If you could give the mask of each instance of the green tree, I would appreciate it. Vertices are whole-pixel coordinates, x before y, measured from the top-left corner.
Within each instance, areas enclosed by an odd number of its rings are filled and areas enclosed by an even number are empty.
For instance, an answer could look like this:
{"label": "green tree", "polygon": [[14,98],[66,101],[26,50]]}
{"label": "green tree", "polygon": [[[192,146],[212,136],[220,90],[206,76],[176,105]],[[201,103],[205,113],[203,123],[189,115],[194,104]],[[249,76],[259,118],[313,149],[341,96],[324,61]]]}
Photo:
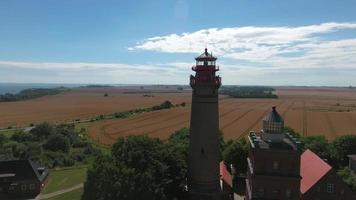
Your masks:
{"label": "green tree", "polygon": [[46,122],[39,124],[34,127],[30,132],[36,139],[40,140],[48,138],[50,135],[54,133],[54,127],[50,124]]}
{"label": "green tree", "polygon": [[69,152],[70,148],[70,144],[68,139],[62,135],[58,134],[56,134],[49,136],[49,137],[45,143],[44,142],[43,147],[47,150],[56,151]]}
{"label": "green tree", "polygon": [[356,135],[347,135],[336,138],[332,143],[332,147],[334,151],[334,158],[336,162],[337,165],[341,167],[342,166],[347,166],[348,164],[348,159],[347,155],[354,154],[356,154]]}
{"label": "green tree", "polygon": [[223,154],[223,158],[226,164],[228,165],[232,165],[236,171],[236,174],[245,174],[247,170],[247,168],[248,146],[246,140],[242,138],[238,140],[231,140],[227,141],[225,148],[222,154]]}
{"label": "green tree", "polygon": [[303,146],[303,150],[308,149],[309,149],[315,153],[320,157],[323,159],[326,159],[330,161],[331,157],[331,148],[325,136],[307,136],[309,137],[305,137],[301,138],[302,146]]}
{"label": "green tree", "polygon": [[175,133],[171,134],[168,140],[170,143],[179,144],[185,146],[187,150],[189,143],[189,129],[187,128],[183,128],[179,130],[174,132]]}
{"label": "green tree", "polygon": [[21,130],[22,131],[17,131],[12,135],[11,135],[10,139],[17,142],[21,142],[32,141],[34,140],[34,138],[32,134],[26,133],[25,132]]}
{"label": "green tree", "polygon": [[283,131],[289,133],[293,136],[297,138],[301,138],[301,137],[300,133],[297,132],[292,128],[285,126],[283,129]]}
{"label": "green tree", "polygon": [[170,143],[164,143],[157,139],[153,139],[146,136],[130,136],[125,139],[121,138],[113,145],[111,155],[101,155],[97,157],[88,171],[87,178],[84,189],[83,199],[88,200],[95,199],[104,200],[118,199],[123,200],[130,199],[163,199],[161,200],[178,198],[184,194],[184,190],[186,174],[186,167],[184,150],[181,146]]}
{"label": "green tree", "polygon": [[337,171],[337,173],[348,186],[354,191],[356,191],[356,176],[355,172],[348,168],[349,167],[345,167]]}
{"label": "green tree", "polygon": [[0,148],[7,140],[7,138],[4,134],[0,133]]}

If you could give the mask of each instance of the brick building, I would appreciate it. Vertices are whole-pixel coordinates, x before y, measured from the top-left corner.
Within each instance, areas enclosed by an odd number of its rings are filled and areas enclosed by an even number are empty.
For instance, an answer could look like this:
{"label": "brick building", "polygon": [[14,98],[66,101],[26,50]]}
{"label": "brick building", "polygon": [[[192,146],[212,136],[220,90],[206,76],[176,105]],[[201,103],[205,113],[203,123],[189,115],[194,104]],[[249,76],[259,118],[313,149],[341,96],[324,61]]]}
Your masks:
{"label": "brick building", "polygon": [[248,137],[250,145],[248,160],[248,168],[246,182],[246,200],[281,199],[300,200],[300,153],[299,142],[288,133],[283,132],[284,125],[284,121],[274,106],[271,113],[264,117],[262,121],[263,128],[259,133],[251,132]]}

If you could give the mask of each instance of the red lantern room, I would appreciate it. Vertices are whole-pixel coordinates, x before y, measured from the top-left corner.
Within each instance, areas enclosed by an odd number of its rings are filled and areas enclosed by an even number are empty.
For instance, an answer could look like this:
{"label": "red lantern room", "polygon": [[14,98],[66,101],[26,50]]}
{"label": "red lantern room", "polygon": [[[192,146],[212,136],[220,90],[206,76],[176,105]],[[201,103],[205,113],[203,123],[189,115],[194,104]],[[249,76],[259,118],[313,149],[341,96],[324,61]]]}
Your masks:
{"label": "red lantern room", "polygon": [[190,80],[190,85],[193,87],[199,85],[208,85],[213,86],[220,87],[221,83],[221,78],[218,76],[216,76],[216,71],[219,71],[219,67],[215,65],[217,58],[208,53],[207,48],[205,48],[205,52],[199,56],[195,58],[196,62],[196,66],[192,67],[192,70],[196,72],[195,76],[191,75]]}

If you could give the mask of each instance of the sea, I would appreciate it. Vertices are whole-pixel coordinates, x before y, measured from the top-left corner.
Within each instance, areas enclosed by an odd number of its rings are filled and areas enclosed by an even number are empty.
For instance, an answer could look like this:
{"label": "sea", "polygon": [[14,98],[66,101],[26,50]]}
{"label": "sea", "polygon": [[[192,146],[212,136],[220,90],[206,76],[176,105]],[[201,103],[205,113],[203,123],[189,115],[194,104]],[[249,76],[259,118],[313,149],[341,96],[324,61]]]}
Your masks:
{"label": "sea", "polygon": [[0,83],[0,94],[11,93],[15,94],[25,89],[38,88],[50,88],[63,87],[61,86],[70,88],[75,87],[85,86],[87,84],[66,84],[48,83]]}

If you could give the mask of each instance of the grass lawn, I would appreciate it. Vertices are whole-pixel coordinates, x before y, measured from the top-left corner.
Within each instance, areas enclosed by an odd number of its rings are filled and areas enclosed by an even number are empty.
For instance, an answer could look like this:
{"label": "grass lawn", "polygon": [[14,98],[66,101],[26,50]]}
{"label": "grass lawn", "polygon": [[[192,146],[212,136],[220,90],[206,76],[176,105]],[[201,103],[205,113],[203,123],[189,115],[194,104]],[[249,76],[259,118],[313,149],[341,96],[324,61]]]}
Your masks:
{"label": "grass lawn", "polygon": [[81,189],[74,190],[70,192],[60,195],[47,199],[48,200],[80,200],[81,198],[81,196],[83,192],[83,188],[79,188]]}
{"label": "grass lawn", "polygon": [[81,167],[83,168],[75,168],[56,170],[50,171],[50,174],[47,186],[44,189],[42,193],[45,194],[51,193],[60,190],[69,188],[84,182],[86,178],[86,174],[87,168]]}

